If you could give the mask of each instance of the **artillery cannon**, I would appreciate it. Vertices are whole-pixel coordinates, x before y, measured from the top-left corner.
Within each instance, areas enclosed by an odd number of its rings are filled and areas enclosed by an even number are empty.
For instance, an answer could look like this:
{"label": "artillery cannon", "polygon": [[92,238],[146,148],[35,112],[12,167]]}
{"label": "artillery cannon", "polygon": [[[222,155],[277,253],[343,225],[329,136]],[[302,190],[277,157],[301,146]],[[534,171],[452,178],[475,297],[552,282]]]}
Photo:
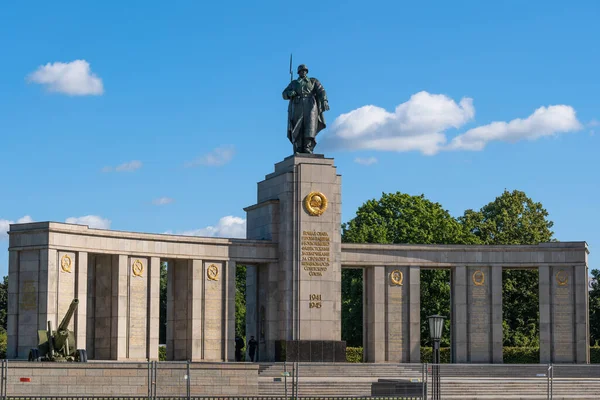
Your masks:
{"label": "artillery cannon", "polygon": [[30,349],[29,357],[29,361],[78,362],[87,362],[87,355],[85,349],[77,349],[76,340],[74,332],[67,329],[79,302],[78,299],[74,299],[71,304],[67,312],[60,323],[57,330],[53,331],[52,326],[52,322],[48,321],[48,330],[38,330],[38,347]]}

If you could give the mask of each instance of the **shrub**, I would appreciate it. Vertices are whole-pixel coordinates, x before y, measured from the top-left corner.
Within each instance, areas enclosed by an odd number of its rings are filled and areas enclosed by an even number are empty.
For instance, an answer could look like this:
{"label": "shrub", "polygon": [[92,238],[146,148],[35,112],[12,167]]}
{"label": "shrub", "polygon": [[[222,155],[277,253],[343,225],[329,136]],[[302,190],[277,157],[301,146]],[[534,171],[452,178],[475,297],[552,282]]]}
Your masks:
{"label": "shrub", "polygon": [[[433,352],[431,347],[421,347],[421,363],[433,363]],[[440,363],[450,363],[450,347],[441,347],[440,350]]]}
{"label": "shrub", "polygon": [[1,327],[0,328],[0,359],[2,359],[6,358],[7,344],[7,334],[5,330]]}
{"label": "shrub", "polygon": [[540,359],[540,354],[539,347],[503,347],[503,363],[508,364],[538,364]]}
{"label": "shrub", "polygon": [[346,350],[346,358],[347,362],[354,363],[362,363],[363,361],[363,348],[361,347],[347,347]]}
{"label": "shrub", "polygon": [[159,361],[166,361],[166,347],[164,346],[159,346],[159,352],[158,350],[159,356]]}
{"label": "shrub", "polygon": [[590,347],[590,363],[596,363],[596,364],[600,363],[600,346],[593,346],[595,347]]}
{"label": "shrub", "polygon": [[[503,363],[508,364],[538,364],[540,358],[539,347],[503,347]],[[347,362],[355,363],[359,363],[363,362],[363,347],[347,347],[346,352],[346,356]],[[600,364],[600,346],[590,346],[590,363],[595,364]],[[432,347],[421,347],[421,363],[430,363],[433,361],[432,356]],[[440,350],[441,363],[450,363],[450,348],[443,346]]]}

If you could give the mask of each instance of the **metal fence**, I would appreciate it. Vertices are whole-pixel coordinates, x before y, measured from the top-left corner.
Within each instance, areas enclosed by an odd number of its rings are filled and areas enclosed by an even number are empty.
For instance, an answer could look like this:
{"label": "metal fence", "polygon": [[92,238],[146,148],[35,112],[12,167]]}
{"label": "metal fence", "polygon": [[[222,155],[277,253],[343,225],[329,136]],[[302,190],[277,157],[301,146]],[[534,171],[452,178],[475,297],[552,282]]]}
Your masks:
{"label": "metal fence", "polygon": [[290,399],[345,400],[364,398],[376,399],[419,400],[441,399],[448,400],[473,400],[477,399],[502,400],[513,398],[538,400],[579,399],[600,399],[600,365],[550,364],[413,364],[291,363],[226,363],[152,362],[31,363],[0,360],[0,399],[46,399],[50,400],[119,399],[137,400],[172,399],[286,400]]}

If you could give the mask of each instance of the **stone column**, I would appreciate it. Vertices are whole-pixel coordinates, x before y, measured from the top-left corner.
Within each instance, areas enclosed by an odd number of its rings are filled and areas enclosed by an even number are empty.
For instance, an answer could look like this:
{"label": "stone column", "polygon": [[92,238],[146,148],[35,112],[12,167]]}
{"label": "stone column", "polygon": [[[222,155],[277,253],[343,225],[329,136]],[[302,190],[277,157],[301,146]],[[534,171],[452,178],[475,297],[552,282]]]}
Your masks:
{"label": "stone column", "polygon": [[236,329],[235,322],[236,304],[235,300],[236,294],[236,270],[237,266],[235,261],[229,261],[225,263],[226,267],[226,275],[224,278],[226,286],[226,325],[225,329],[226,335],[224,339],[225,347],[225,352],[224,361],[235,361],[235,339]]}
{"label": "stone column", "polygon": [[176,260],[169,262],[168,275],[167,302],[167,360],[185,360],[200,361],[202,357],[204,334],[202,322],[202,311],[204,283],[202,277],[202,260]]}
{"label": "stone column", "polygon": [[[258,312],[258,293],[257,282],[258,274],[257,267],[253,265],[247,265],[246,268],[246,341],[252,336],[258,337],[258,318],[257,314]],[[243,354],[242,361],[247,360]]]}
{"label": "stone column", "polygon": [[86,349],[87,345],[86,341],[87,335],[87,301],[88,297],[87,293],[88,285],[88,252],[77,252],[77,267],[75,270],[75,283],[75,296],[78,300],[78,306],[74,318],[74,329],[76,337],[76,343],[77,349]]}
{"label": "stone column", "polygon": [[[181,342],[175,340],[175,331],[178,327],[178,322],[181,311],[181,307],[175,307],[177,298],[175,293],[182,292],[177,290],[178,286],[175,280],[177,275],[175,272],[177,267],[175,260],[168,260],[167,275],[167,304],[166,317],[167,321],[166,326],[166,359],[170,361],[175,360],[183,359],[180,355]],[[187,310],[187,301],[183,301],[183,305]],[[185,355],[186,344],[183,347],[183,355]],[[187,320],[187,311],[185,314]],[[184,295],[187,296],[187,291]]]}
{"label": "stone column", "polygon": [[465,268],[461,267],[456,267],[453,272],[452,289],[452,315],[454,358],[453,362],[482,363],[502,363],[502,269],[486,266],[470,267]]}
{"label": "stone column", "polygon": [[[222,361],[225,353],[224,344],[224,335],[223,322],[225,314],[225,278],[222,273],[224,266],[224,262],[213,262],[205,261],[203,273],[204,290],[203,294],[204,310],[202,322],[203,330],[203,346],[202,359],[208,361]],[[201,305],[201,300],[198,305]]]}
{"label": "stone column", "polygon": [[93,307],[93,320],[89,330],[93,330],[93,349],[88,356],[96,360],[108,360],[112,359],[112,346],[116,344],[116,331],[113,335],[113,298],[113,286],[118,287],[118,285],[114,285],[113,278],[117,279],[119,257],[110,255],[94,255],[92,259],[93,264],[90,267],[90,273],[94,279],[91,285],[94,285],[93,296],[91,300]]}
{"label": "stone column", "polygon": [[412,267],[386,267],[385,284],[385,361],[400,363],[420,362],[420,269],[417,265]]}
{"label": "stone column", "polygon": [[[283,308],[281,302],[281,292],[276,290],[269,290],[264,312],[264,340],[266,344],[266,349],[261,356],[260,361],[265,361],[274,360],[276,356],[275,352],[276,348],[276,340],[283,329],[281,324],[280,313]],[[277,263],[265,265],[267,281],[265,283],[270,288],[278,287],[280,271]]]}
{"label": "stone column", "polygon": [[385,296],[386,292],[385,269],[382,265],[376,267],[368,267],[365,271],[364,288],[366,296],[364,307],[365,312],[363,317],[366,334],[364,339],[366,346],[366,361],[372,363],[385,362],[386,339],[385,336],[386,331],[385,322]]}
{"label": "stone column", "polygon": [[590,352],[589,348],[590,344],[589,331],[589,306],[588,283],[588,265],[574,266],[575,314],[575,344],[576,352],[575,363],[590,363]]}
{"label": "stone column", "polygon": [[87,355],[89,360],[93,360],[96,359],[96,353],[95,349],[96,341],[96,317],[95,313],[96,305],[96,287],[97,283],[96,268],[96,261],[99,255],[93,254],[88,254],[87,282],[86,305],[86,345]]}
{"label": "stone column", "polygon": [[207,334],[205,330],[205,323],[203,319],[207,311],[203,311],[203,307],[210,307],[210,304],[206,302],[206,284],[203,274],[203,260],[189,260],[187,272],[187,289],[188,293],[187,302],[187,359],[194,361],[199,361],[205,358],[204,350],[205,350]]}
{"label": "stone column", "polygon": [[[75,267],[75,254],[58,252],[52,249],[44,249],[42,250],[24,251],[20,252],[20,273],[19,280],[27,285],[28,276],[24,276],[23,272],[26,271],[28,275],[35,270],[39,273],[37,279],[31,281],[37,280],[38,293],[39,299],[39,310],[37,324],[40,329],[47,329],[48,320],[52,322],[53,329],[55,329],[60,321],[58,315],[59,311],[66,313],[69,305],[65,305],[63,300],[60,305],[58,295],[62,289],[67,293],[72,294],[74,285],[71,272],[69,277],[64,277],[59,283],[59,272],[61,260],[65,255],[70,257],[70,263],[71,267],[66,269],[72,271]],[[63,275],[68,273],[63,271]],[[71,322],[70,327],[74,326]],[[37,339],[37,330],[35,336]]]}
{"label": "stone column", "polygon": [[495,267],[491,269],[491,291],[492,315],[491,313],[492,333],[491,341],[492,349],[492,363],[503,363],[503,282],[503,267]]}
{"label": "stone column", "polygon": [[279,290],[273,290],[273,288],[277,288],[279,283],[279,270],[277,264],[264,264],[257,267],[258,274],[257,279],[257,306],[255,311],[257,324],[256,332],[247,333],[247,342],[253,335],[259,344],[257,354],[255,360],[266,361],[276,359],[276,340],[280,331],[280,320],[279,316],[281,295]]}
{"label": "stone column", "polygon": [[147,356],[149,360],[158,360],[159,356],[158,351],[159,343],[160,321],[160,277],[161,261],[159,257],[150,257],[149,280],[150,287],[149,292],[150,296],[148,302],[148,321],[149,321],[147,334],[148,342]]}
{"label": "stone column", "polygon": [[18,285],[17,336],[18,334],[17,358],[27,358],[31,348],[37,347],[37,329],[47,329],[47,322],[51,321],[55,330],[57,326],[57,254],[56,250],[46,249],[18,251],[18,280],[14,281]]}
{"label": "stone column", "polygon": [[540,331],[540,363],[589,363],[589,337],[587,331],[588,326],[587,281],[587,269],[584,265],[580,267],[568,266],[557,266],[541,265],[539,269],[539,275]]}
{"label": "stone column", "polygon": [[468,363],[468,353],[467,324],[468,320],[467,307],[467,270],[466,266],[454,266],[451,272],[451,336],[452,340],[451,347],[453,363]]}
{"label": "stone column", "polygon": [[128,340],[127,333],[128,283],[128,255],[114,255],[112,258],[112,297],[111,304],[112,308],[111,325],[111,360],[123,360],[127,358],[127,344]]}

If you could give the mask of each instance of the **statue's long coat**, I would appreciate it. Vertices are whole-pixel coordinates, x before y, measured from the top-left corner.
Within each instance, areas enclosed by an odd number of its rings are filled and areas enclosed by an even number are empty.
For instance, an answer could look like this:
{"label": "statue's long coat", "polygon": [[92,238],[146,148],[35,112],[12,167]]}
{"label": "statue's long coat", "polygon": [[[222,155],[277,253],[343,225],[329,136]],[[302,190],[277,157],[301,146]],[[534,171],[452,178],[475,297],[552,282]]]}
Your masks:
{"label": "statue's long coat", "polygon": [[315,78],[298,78],[290,83],[282,93],[284,99],[289,100],[288,92],[292,90],[298,94],[289,102],[288,109],[288,121],[287,136],[291,143],[295,143],[297,138],[311,138],[315,139],[318,133],[326,127],[325,119],[322,107],[322,102],[327,99],[325,90],[320,82]]}

